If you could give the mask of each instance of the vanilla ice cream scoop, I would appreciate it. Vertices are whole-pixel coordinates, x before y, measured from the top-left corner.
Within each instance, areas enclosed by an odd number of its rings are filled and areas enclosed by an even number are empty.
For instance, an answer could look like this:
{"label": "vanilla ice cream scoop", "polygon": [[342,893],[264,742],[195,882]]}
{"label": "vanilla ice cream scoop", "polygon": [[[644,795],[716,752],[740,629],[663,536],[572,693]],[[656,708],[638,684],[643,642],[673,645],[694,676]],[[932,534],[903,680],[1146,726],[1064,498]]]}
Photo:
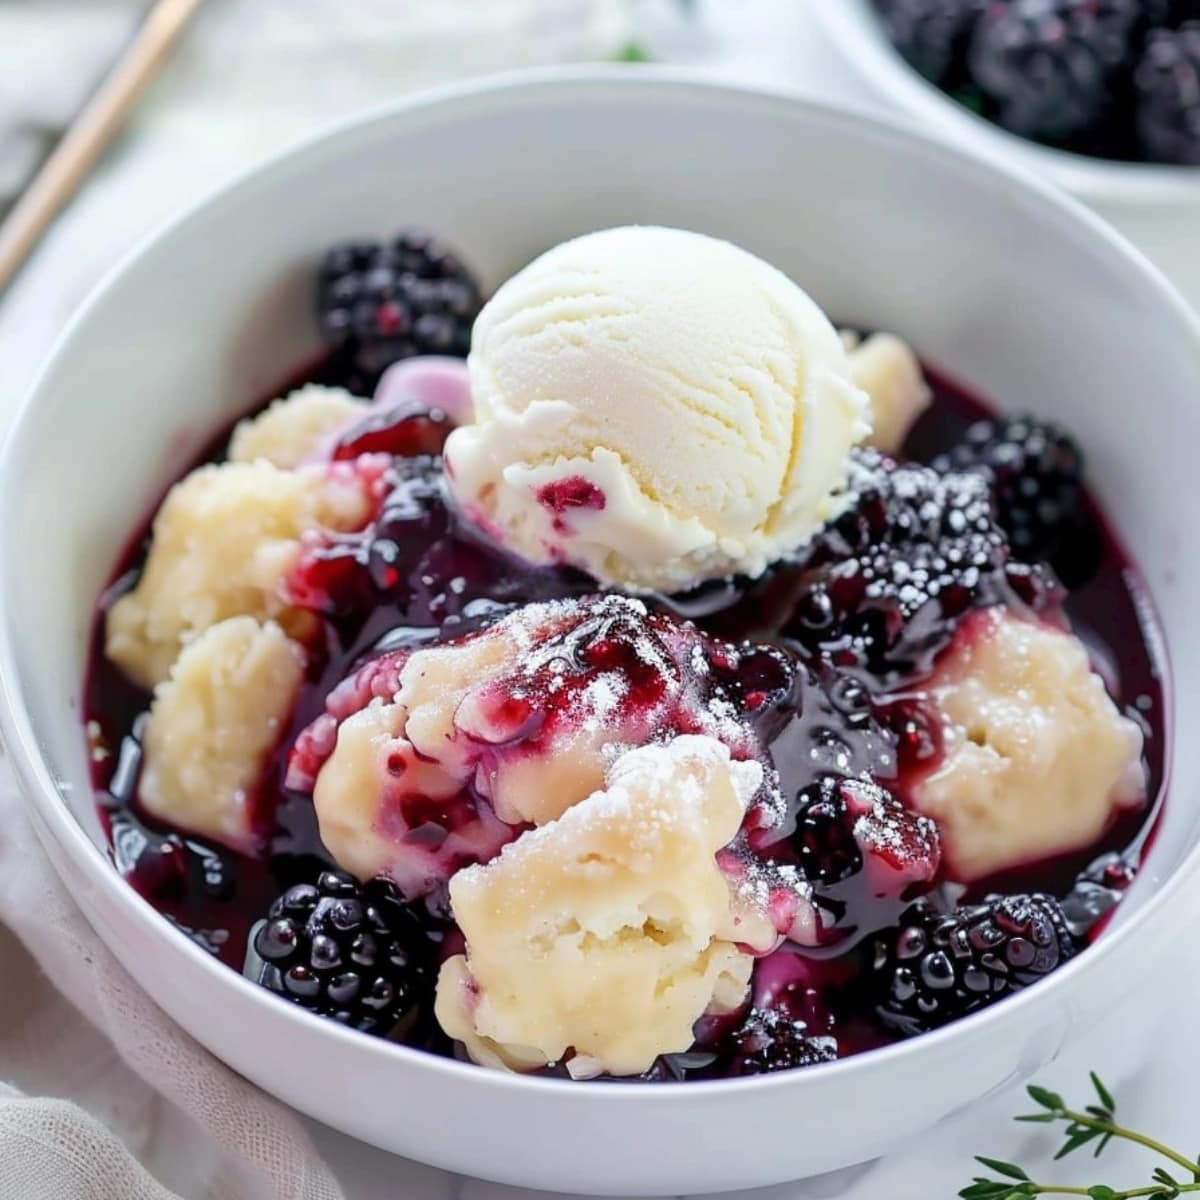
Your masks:
{"label": "vanilla ice cream scoop", "polygon": [[754,575],[808,537],[829,514],[851,447],[869,433],[869,401],[853,382],[846,352],[835,329],[807,294],[775,268],[728,242],[674,228],[626,227],[589,234],[549,250],[502,286],[475,322],[469,365],[476,421],[453,432],[446,446],[447,470],[455,496],[469,517],[516,553],[535,563],[571,563],[608,585],[678,592],[707,579],[735,573]]}

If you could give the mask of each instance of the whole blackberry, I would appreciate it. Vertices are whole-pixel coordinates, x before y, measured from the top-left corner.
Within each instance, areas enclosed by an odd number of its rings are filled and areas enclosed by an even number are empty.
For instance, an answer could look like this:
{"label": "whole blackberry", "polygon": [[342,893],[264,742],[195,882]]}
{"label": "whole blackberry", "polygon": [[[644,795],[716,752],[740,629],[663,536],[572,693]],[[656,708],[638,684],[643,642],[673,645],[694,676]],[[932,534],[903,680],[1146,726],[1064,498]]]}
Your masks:
{"label": "whole blackberry", "polygon": [[729,1074],[736,1076],[756,1075],[832,1061],[837,1058],[837,1040],[828,1032],[815,1032],[806,1021],[793,1018],[775,1009],[751,1009],[742,1024],[728,1035]]}
{"label": "whole blackberry", "polygon": [[1065,542],[1085,524],[1081,505],[1084,458],[1075,440],[1057,425],[1028,416],[976,422],[953,450],[935,459],[932,465],[938,471],[975,471],[987,478],[998,522],[1005,531],[1015,556],[1026,562],[1054,561]]}
{"label": "whole blackberry", "polygon": [[1077,878],[1074,885],[1062,902],[1062,908],[1068,928],[1077,939],[1089,939],[1116,906],[1136,876],[1136,869],[1121,854],[1109,853],[1092,862]]}
{"label": "whole blackberry", "polygon": [[886,1026],[905,1035],[917,1035],[969,1014],[1044,977],[1074,955],[1076,948],[1058,901],[1046,895],[989,896],[984,902],[944,914],[927,901],[918,901],[905,914],[898,928],[877,937],[870,979],[876,1011]]}
{"label": "whole blackberry", "polygon": [[1109,110],[1113,76],[1131,60],[1140,0],[1013,0],[1008,4],[990,5],[976,24],[970,50],[970,70],[975,82],[996,107],[997,120],[1014,133],[1037,140],[1062,143],[1098,125]]}
{"label": "whole blackberry", "polygon": [[902,56],[922,75],[937,84],[952,84],[964,73],[966,53],[975,24],[988,0],[875,0],[890,39]]}
{"label": "whole blackberry", "polygon": [[854,835],[854,823],[842,794],[843,780],[828,775],[803,789],[799,797],[795,832],[792,839],[806,878],[827,885],[837,884],[862,870],[863,863],[862,852]]}
{"label": "whole blackberry", "polygon": [[[909,811],[895,795],[870,780],[825,776],[803,787],[775,827],[748,828],[745,842],[763,862],[794,871],[810,889],[809,896],[820,912],[820,925],[833,941],[848,938],[859,940],[893,924],[917,896],[928,892],[937,881],[941,860],[941,839],[933,821]],[[770,867],[764,865],[763,878],[770,879]]]}
{"label": "whole blackberry", "polygon": [[771,860],[795,861],[806,880],[827,889],[863,871],[866,859],[884,859],[895,872],[912,865],[917,875],[930,876],[941,855],[934,825],[910,813],[892,793],[874,781],[827,773],[802,787],[775,828],[749,830],[750,845],[757,853]]}
{"label": "whole blackberry", "polygon": [[321,332],[328,345],[343,353],[350,367],[364,378],[361,386],[372,385],[387,367],[398,360],[421,354],[465,356],[469,348],[471,328],[481,305],[480,289],[473,276],[460,261],[427,234],[406,229],[389,242],[353,242],[333,247],[326,255],[318,274],[317,313]]}
{"label": "whole blackberry", "polygon": [[987,481],[972,473],[941,474],[923,465],[898,464],[869,450],[855,453],[848,483],[849,501],[844,511],[812,540],[793,599],[792,615],[783,632],[839,667],[864,670],[888,686],[925,670],[949,641],[960,618],[973,609],[1003,603],[1042,609],[1058,600],[1055,582],[1039,568],[1012,563],[1007,539],[994,519]]}
{"label": "whole blackberry", "polygon": [[1142,58],[1135,71],[1136,115],[1138,137],[1145,157],[1153,161],[1200,166],[1200,21],[1192,21],[1175,30],[1157,30],[1151,33]]}
{"label": "whole blackberry", "polygon": [[252,949],[261,961],[254,972],[255,981],[307,1009],[367,1032],[386,1036],[428,1004],[433,989],[432,940],[415,913],[389,881],[380,879],[363,886],[341,871],[325,871],[314,884],[293,885],[272,904],[267,919],[258,926],[252,937]]}

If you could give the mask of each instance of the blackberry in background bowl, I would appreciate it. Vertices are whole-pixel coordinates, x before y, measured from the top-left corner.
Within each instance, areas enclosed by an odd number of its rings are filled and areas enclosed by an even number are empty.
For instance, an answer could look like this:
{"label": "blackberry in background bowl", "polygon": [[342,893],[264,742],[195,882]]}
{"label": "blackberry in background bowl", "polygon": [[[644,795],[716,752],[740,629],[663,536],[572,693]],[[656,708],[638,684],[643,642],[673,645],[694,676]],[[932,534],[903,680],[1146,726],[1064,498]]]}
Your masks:
{"label": "blackberry in background bowl", "polygon": [[1200,21],[1199,17],[1176,28],[1156,29],[1151,33],[1134,75],[1135,107],[1137,134],[1144,151],[1152,158],[1200,167]]}
{"label": "blackberry in background bowl", "polygon": [[[1200,3],[1190,0],[996,0],[974,11],[969,0],[840,0],[812,5],[811,14],[865,91],[887,113],[900,113],[920,127],[967,148],[976,148],[1061,187],[1115,225],[1165,273],[1193,304],[1200,304],[1200,244],[1194,235],[1200,204],[1200,172],[1192,155],[1198,135],[1188,24],[1200,21]],[[949,12],[956,16],[952,55],[943,56]],[[1022,64],[1033,74],[1027,82],[1017,73]],[[1012,129],[999,118],[1002,107],[1012,119]],[[957,23],[965,11],[969,34]],[[937,63],[950,64],[943,75]]]}
{"label": "blackberry in background bowl", "polygon": [[1118,0],[870,0],[888,38],[910,67],[961,105],[1022,138],[1085,155],[1128,162],[1200,166],[1200,7],[1186,2]]}
{"label": "blackberry in background bowl", "polygon": [[878,0],[878,10],[890,38],[902,55],[922,76],[951,91],[966,84],[968,77],[968,54],[975,25],[986,7],[985,0]]}

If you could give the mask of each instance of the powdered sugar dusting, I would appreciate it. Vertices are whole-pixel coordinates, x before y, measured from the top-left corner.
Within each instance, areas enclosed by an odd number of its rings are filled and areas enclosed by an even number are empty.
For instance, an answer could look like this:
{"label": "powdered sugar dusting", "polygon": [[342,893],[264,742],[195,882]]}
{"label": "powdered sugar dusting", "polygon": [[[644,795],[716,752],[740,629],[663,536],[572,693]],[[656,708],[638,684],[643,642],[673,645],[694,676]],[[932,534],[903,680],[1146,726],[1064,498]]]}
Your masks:
{"label": "powdered sugar dusting", "polygon": [[[327,716],[301,739],[307,753],[294,778],[312,780],[335,744],[330,727],[370,704],[397,703],[404,711],[395,724],[410,745],[400,757],[415,757],[422,769],[402,784],[386,782],[384,793],[397,796],[387,823],[397,863],[391,874],[412,878],[398,861],[410,853],[428,859],[424,847],[440,820],[471,823],[482,818],[477,805],[486,804],[518,836],[524,823],[543,824],[598,789],[629,748],[672,745],[686,734],[716,740],[738,764],[733,772],[742,809],[758,803],[779,808],[778,784],[755,733],[741,673],[743,660],[752,659],[755,703],[761,705],[767,688],[784,689],[790,672],[779,655],[761,648],[739,648],[713,640],[690,624],[650,611],[643,601],[619,595],[525,605],[472,635],[426,649],[399,651],[371,661],[330,695]],[[678,803],[695,810],[702,798],[692,777],[680,780],[666,772],[661,782],[649,776],[646,788],[663,787],[670,803],[646,813],[651,827],[678,819]],[[420,790],[419,774],[440,797],[433,803]],[[439,798],[457,785],[467,790],[451,801]]]}

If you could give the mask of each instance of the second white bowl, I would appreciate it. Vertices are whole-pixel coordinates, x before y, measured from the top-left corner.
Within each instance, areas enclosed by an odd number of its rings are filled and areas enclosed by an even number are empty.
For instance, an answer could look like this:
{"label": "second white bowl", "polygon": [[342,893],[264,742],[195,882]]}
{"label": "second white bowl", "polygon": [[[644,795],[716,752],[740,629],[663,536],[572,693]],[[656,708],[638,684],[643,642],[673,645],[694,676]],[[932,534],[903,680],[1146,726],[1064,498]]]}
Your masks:
{"label": "second white bowl", "polygon": [[915,124],[976,152],[988,154],[1050,181],[1079,198],[1125,233],[1181,288],[1193,304],[1200,308],[1200,168],[1108,161],[1043,146],[1013,134],[963,107],[915,71],[892,46],[870,0],[821,0],[809,8],[850,67],[887,111],[906,114]]}
{"label": "second white bowl", "polygon": [[1200,168],[1110,161],[1047,147],[1018,136],[962,106],[914,70],[892,45],[871,0],[836,0],[812,6],[814,13],[865,80],[927,127],[959,141],[970,141],[976,149],[1005,156],[1088,202],[1129,205],[1180,206],[1200,216]]}

